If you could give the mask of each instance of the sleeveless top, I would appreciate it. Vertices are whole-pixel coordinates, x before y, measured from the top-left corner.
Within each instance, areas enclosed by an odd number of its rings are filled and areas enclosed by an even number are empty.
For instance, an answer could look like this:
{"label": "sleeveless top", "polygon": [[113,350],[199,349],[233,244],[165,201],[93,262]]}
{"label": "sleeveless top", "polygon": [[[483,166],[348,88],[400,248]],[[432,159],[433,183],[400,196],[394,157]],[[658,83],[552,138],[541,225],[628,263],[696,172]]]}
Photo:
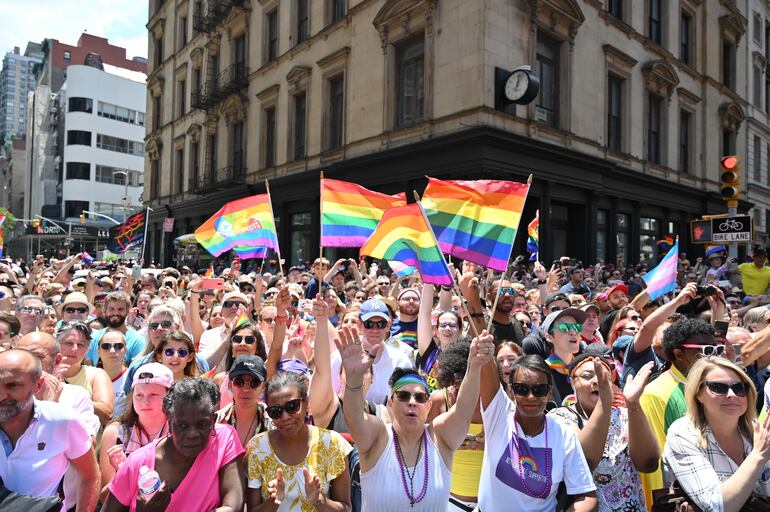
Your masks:
{"label": "sleeveless top", "polygon": [[[345,420],[343,410],[343,403],[342,399],[338,397],[338,407],[329,422],[328,426],[320,426],[323,428],[342,434],[345,439],[352,444],[356,444],[350,435],[348,426]],[[365,400],[365,411],[369,414],[373,415],[377,417],[382,417],[380,406],[369,400]]]}
{"label": "sleeveless top", "polygon": [[[426,424],[424,434],[427,438],[428,468],[428,486],[423,500],[411,506],[402,482],[401,469],[397,458],[394,445],[392,425],[387,425],[388,442],[378,461],[370,470],[361,473],[362,501],[362,512],[399,512],[403,511],[426,512],[447,512],[448,502],[452,475],[445,463],[438,448],[431,438]],[[423,487],[425,458],[423,452],[414,471],[414,496],[419,496]],[[404,467],[404,478],[409,486],[409,481]]]}
{"label": "sleeveless top", "polygon": [[[473,450],[457,449],[453,457],[451,494],[466,497],[478,496],[478,489],[483,461],[484,450]],[[478,440],[483,441],[483,424],[472,423],[469,425],[468,436],[473,436],[479,438]],[[445,404],[447,411],[451,407],[449,401],[448,389],[444,389],[444,398]]]}
{"label": "sleeveless top", "polygon": [[93,372],[96,368],[91,366],[81,365],[80,370],[73,376],[65,379],[66,383],[79,386],[86,390],[91,399],[93,392],[90,379]]}

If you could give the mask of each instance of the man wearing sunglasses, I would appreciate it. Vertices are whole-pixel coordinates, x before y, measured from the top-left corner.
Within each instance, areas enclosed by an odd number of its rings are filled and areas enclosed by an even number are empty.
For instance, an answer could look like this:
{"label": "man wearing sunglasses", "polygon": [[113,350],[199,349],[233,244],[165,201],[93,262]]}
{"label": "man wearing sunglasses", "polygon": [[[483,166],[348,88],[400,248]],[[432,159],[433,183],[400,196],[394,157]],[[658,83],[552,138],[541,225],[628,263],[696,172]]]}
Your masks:
{"label": "man wearing sunglasses", "polygon": [[83,293],[79,292],[72,292],[65,298],[59,309],[60,318],[62,322],[87,321],[91,312],[93,311],[93,307]]}
{"label": "man wearing sunglasses", "polygon": [[35,295],[27,295],[20,298],[16,305],[16,315],[21,325],[19,334],[24,335],[36,331],[43,317],[45,310],[45,303],[42,297]]}
{"label": "man wearing sunglasses", "polygon": [[509,280],[494,279],[490,286],[486,298],[487,304],[490,309],[495,302],[495,297],[499,294],[495,311],[491,312],[492,316],[492,328],[491,333],[495,339],[495,343],[499,343],[502,340],[511,340],[521,344],[525,337],[525,332],[520,322],[511,316],[511,313],[514,308],[514,299],[518,294]]}

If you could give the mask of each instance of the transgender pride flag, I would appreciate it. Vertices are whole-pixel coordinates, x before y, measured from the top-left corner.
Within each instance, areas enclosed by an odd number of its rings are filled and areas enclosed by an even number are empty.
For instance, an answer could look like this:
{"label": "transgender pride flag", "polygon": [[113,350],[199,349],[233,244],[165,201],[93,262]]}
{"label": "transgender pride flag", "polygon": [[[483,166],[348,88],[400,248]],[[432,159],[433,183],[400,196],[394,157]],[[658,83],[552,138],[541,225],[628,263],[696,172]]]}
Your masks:
{"label": "transgender pride flag", "polygon": [[672,291],[676,288],[676,281],[678,261],[678,237],[673,246],[659,264],[652,270],[646,274],[643,278],[647,286],[646,290],[652,302],[661,296]]}

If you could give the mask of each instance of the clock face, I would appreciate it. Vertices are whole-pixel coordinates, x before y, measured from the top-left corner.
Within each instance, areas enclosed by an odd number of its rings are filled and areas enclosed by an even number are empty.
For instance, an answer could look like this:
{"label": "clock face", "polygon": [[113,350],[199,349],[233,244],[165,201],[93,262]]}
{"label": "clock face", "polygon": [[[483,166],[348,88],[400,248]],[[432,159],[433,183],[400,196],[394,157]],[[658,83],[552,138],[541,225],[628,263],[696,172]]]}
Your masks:
{"label": "clock face", "polygon": [[516,101],[522,98],[528,89],[530,82],[529,75],[524,71],[517,71],[510,75],[506,82],[504,91],[506,98],[510,101]]}

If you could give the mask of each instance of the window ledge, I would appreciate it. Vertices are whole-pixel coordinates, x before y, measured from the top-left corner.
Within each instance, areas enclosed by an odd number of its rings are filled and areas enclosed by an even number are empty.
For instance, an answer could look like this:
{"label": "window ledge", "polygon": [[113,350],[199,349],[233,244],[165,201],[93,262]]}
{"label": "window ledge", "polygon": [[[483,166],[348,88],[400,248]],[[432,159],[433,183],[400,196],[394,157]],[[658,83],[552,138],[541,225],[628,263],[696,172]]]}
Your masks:
{"label": "window ledge", "polygon": [[344,149],[344,145],[337,148],[325,150],[325,151],[321,153],[320,158],[321,163],[331,162],[343,159],[345,155]]}

